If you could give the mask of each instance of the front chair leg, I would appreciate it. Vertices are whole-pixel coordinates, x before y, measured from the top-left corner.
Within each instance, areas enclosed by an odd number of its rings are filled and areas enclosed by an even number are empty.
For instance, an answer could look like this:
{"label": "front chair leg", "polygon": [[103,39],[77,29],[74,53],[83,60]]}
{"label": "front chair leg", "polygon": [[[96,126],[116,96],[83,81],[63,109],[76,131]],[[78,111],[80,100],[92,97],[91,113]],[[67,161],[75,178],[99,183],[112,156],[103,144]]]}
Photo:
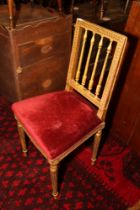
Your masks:
{"label": "front chair leg", "polygon": [[56,198],[57,200],[58,194],[58,164],[50,164],[50,171],[52,186],[52,194],[55,200]]}
{"label": "front chair leg", "polygon": [[102,132],[102,130],[99,130],[95,135],[93,145],[93,150],[92,157],[91,162],[92,160],[91,164],[94,165],[95,164],[98,151],[100,143]]}
{"label": "front chair leg", "polygon": [[21,143],[23,155],[26,157],[27,155],[27,150],[25,137],[25,133],[23,129],[21,124],[17,121],[17,123],[18,131]]}

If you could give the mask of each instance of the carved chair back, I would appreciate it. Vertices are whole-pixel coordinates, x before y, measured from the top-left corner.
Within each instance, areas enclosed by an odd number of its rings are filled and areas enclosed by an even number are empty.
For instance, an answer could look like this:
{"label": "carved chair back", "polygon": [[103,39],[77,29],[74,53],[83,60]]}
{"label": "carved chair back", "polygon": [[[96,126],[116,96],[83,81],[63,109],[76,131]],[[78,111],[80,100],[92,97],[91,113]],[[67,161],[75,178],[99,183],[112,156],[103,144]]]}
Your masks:
{"label": "carved chair back", "polygon": [[105,116],[112,93],[116,80],[118,76],[120,66],[123,58],[127,40],[126,36],[120,34],[110,30],[102,27],[95,24],[90,23],[79,18],[76,23],[75,32],[70,62],[68,73],[66,89],[73,89],[81,94],[98,108],[97,116],[103,120]]}

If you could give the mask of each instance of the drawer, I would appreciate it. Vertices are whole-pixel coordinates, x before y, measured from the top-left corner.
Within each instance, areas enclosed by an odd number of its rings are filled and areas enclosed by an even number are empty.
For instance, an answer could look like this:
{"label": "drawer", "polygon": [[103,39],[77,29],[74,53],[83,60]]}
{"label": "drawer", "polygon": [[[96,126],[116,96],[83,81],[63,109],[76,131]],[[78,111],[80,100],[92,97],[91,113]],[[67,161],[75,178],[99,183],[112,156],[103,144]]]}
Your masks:
{"label": "drawer", "polygon": [[66,81],[66,77],[68,64],[69,57],[68,56],[64,56],[64,54],[60,54],[57,57],[53,57],[49,59],[43,60],[31,66],[22,69],[22,72],[18,74],[19,86],[20,86],[21,98],[26,98],[32,96],[41,94],[57,90],[64,89]]}
{"label": "drawer", "polygon": [[21,67],[24,67],[35,63],[43,59],[45,59],[53,56],[58,55],[64,52],[67,53],[67,49],[70,49],[70,36],[66,33],[61,34],[49,36],[45,38],[30,42],[27,43],[19,46],[18,47],[19,63]]}

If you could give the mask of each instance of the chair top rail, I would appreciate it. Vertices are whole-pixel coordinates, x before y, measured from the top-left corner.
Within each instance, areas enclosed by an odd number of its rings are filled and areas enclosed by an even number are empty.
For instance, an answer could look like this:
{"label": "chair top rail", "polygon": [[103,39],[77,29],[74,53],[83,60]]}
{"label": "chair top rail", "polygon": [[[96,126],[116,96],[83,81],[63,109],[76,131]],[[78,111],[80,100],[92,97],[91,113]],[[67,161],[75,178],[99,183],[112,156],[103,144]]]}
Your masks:
{"label": "chair top rail", "polygon": [[106,28],[93,23],[92,24],[89,22],[80,18],[77,18],[77,22],[76,23],[77,27],[81,27],[85,29],[86,30],[93,31],[95,33],[102,35],[104,37],[111,39],[112,41],[121,42],[123,45],[123,41],[126,40],[126,36],[117,32],[111,30]]}

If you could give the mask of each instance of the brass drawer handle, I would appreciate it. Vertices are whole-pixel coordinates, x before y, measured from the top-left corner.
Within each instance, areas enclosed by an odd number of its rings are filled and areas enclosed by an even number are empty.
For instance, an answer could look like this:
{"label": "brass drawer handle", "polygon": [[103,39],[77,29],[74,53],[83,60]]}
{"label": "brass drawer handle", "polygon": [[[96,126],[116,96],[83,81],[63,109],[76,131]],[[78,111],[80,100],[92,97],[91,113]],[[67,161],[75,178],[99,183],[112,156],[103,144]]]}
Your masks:
{"label": "brass drawer handle", "polygon": [[46,54],[50,51],[52,50],[52,46],[50,46],[46,45],[41,48],[41,53]]}
{"label": "brass drawer handle", "polygon": [[18,74],[22,73],[22,68],[19,66],[16,71]]}

